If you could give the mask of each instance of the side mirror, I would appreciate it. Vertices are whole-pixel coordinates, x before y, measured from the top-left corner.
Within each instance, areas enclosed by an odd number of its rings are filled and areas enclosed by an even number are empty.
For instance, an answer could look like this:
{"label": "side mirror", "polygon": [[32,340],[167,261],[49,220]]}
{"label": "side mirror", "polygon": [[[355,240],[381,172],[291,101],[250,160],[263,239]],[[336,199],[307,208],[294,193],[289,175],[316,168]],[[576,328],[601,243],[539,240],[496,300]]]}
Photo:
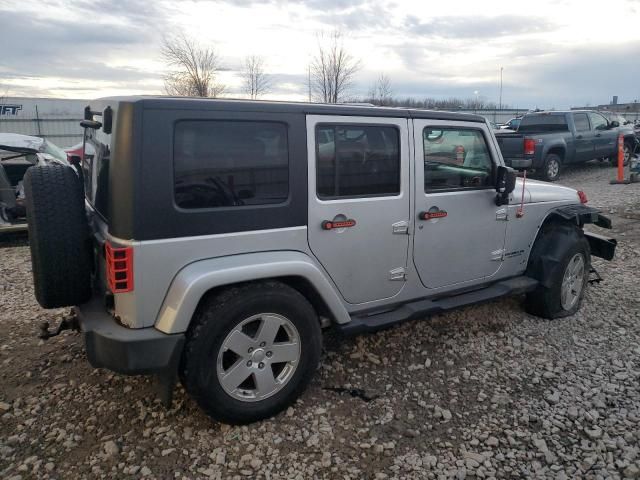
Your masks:
{"label": "side mirror", "polygon": [[620,124],[618,121],[614,120],[610,122],[609,127],[612,128],[617,128],[621,125]]}
{"label": "side mirror", "polygon": [[513,192],[515,188],[517,175],[515,170],[511,168],[503,166],[499,166],[497,170],[496,185],[496,190],[497,194],[496,199],[497,206],[509,204],[509,194]]}

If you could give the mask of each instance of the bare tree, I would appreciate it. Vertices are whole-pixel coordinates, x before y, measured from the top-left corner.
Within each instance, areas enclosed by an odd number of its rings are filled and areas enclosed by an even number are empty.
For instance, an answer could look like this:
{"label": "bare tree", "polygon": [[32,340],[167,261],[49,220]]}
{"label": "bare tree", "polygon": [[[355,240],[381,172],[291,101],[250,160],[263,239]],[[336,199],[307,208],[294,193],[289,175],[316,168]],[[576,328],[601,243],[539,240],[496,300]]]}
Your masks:
{"label": "bare tree", "polygon": [[217,78],[220,67],[220,60],[214,48],[201,45],[182,34],[175,37],[164,39],[161,54],[167,65],[172,69],[165,77],[165,90],[169,95],[207,97],[218,97],[224,92],[225,86],[218,82]]}
{"label": "bare tree", "polygon": [[361,62],[348,53],[344,45],[343,35],[338,29],[330,34],[328,39],[320,37],[318,43],[318,50],[310,66],[310,86],[315,98],[325,103],[338,103],[344,99],[352,85],[355,75],[361,67]]}
{"label": "bare tree", "polygon": [[382,73],[376,80],[371,87],[369,91],[369,96],[371,100],[371,103],[384,106],[390,105],[392,99],[393,93],[391,85],[391,80],[386,74]]}
{"label": "bare tree", "polygon": [[252,99],[256,99],[270,91],[271,87],[271,78],[264,70],[264,60],[261,56],[251,55],[246,58],[242,75],[244,82],[243,88],[245,93]]}

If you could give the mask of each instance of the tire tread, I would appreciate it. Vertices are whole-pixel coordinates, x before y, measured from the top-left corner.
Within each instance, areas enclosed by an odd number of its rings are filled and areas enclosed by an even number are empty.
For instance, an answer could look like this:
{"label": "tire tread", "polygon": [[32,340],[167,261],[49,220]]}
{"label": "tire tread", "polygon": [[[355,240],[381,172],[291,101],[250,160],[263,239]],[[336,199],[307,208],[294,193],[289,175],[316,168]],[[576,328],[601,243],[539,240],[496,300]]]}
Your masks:
{"label": "tire tread", "polygon": [[28,227],[36,301],[44,308],[56,308],[84,303],[91,297],[90,260],[88,237],[88,229],[84,204],[84,197],[81,182],[72,168],[60,165],[48,165],[30,167],[24,177]]}

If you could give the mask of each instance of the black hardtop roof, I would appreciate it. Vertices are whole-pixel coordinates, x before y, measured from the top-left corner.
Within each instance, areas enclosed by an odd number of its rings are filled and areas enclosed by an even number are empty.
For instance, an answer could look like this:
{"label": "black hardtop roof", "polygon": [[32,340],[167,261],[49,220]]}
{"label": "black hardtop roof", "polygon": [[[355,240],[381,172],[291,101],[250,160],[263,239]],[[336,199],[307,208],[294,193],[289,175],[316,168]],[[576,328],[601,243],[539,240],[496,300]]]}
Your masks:
{"label": "black hardtop roof", "polygon": [[140,104],[146,109],[176,109],[254,111],[280,113],[297,113],[327,115],[414,118],[478,122],[485,123],[485,118],[478,115],[463,113],[417,109],[381,107],[347,104],[326,104],[299,102],[266,101],[235,99],[223,99],[159,96],[122,96],[120,97],[108,97],[96,99],[95,102],[106,106],[111,102],[120,103]]}

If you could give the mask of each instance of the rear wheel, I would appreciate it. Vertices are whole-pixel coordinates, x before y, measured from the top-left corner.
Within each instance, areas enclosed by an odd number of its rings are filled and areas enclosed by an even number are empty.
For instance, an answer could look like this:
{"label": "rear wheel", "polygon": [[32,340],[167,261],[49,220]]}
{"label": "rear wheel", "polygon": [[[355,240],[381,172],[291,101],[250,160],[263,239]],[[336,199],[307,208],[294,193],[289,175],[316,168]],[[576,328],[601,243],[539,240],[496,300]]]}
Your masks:
{"label": "rear wheel", "polygon": [[54,308],[82,304],[91,297],[91,255],[82,184],[73,168],[66,166],[54,165],[34,166],[28,169],[24,177],[25,196],[35,295],[40,305],[45,308]]}
{"label": "rear wheel", "polygon": [[569,225],[556,224],[546,227],[541,236],[537,239],[532,252],[527,272],[531,276],[538,279],[540,283],[535,291],[528,293],[525,303],[525,308],[528,313],[550,319],[563,317],[572,315],[579,309],[586,290],[590,268],[590,252],[589,245],[581,230],[575,226]]}
{"label": "rear wheel", "polygon": [[231,288],[218,295],[207,298],[198,309],[187,337],[181,368],[181,378],[186,389],[205,412],[215,419],[234,424],[243,424],[271,417],[294,402],[306,387],[317,367],[321,351],[321,332],[317,315],[312,306],[299,292],[278,281],[248,284]]}
{"label": "rear wheel", "polygon": [[548,154],[545,159],[542,171],[542,175],[543,179],[547,181],[552,182],[558,179],[560,171],[561,163],[561,158],[556,154]]}

